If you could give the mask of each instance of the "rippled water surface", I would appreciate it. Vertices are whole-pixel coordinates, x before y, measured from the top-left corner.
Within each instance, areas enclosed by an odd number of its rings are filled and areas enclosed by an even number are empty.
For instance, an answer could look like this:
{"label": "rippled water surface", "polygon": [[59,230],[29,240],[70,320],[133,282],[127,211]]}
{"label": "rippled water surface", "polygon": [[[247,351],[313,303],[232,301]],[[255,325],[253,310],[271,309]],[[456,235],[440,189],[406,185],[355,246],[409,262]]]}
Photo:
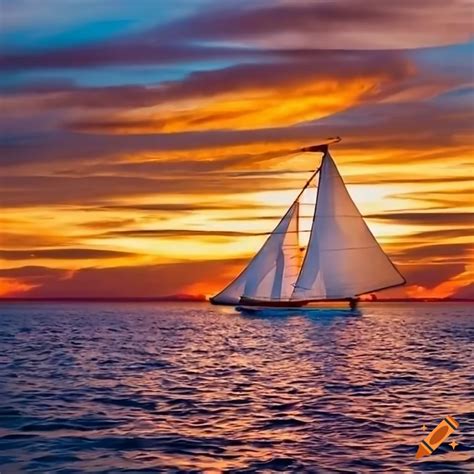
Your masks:
{"label": "rippled water surface", "polygon": [[[470,363],[474,339],[474,308],[463,304],[367,305],[358,317],[331,313],[262,318],[243,316],[230,309],[198,304],[17,303],[0,305],[0,469],[1,473],[142,472],[474,472],[474,426],[473,403],[474,371]],[[431,430],[445,415],[453,415],[461,426],[450,438],[460,443],[454,451],[445,443],[432,456],[415,461],[416,446],[423,437],[422,424]]]}

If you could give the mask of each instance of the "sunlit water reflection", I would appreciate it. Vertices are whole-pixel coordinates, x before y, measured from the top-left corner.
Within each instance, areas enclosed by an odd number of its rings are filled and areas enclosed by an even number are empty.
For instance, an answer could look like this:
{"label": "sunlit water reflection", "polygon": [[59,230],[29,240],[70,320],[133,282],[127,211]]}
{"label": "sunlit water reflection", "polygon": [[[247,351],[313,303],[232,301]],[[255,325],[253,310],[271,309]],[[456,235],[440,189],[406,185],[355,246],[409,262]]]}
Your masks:
{"label": "sunlit water reflection", "polygon": [[[333,316],[329,313],[271,318],[246,317],[230,310],[202,304],[126,304],[20,303],[0,306],[0,472],[13,472],[266,472],[474,472],[473,447],[474,429],[473,400],[474,372],[471,363],[474,335],[473,307],[460,304],[368,305],[359,317]],[[451,438],[460,443],[454,452],[446,443],[431,457],[415,461],[416,446],[423,436],[422,424],[431,429],[446,415],[453,415],[462,426]]]}

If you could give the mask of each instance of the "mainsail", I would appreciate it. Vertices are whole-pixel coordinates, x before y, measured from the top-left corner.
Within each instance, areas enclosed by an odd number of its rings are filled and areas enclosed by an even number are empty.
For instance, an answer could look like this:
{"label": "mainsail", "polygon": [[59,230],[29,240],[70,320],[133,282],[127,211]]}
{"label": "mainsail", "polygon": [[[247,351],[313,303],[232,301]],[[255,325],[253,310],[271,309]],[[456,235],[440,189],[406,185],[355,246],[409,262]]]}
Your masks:
{"label": "mainsail", "polygon": [[352,298],[362,294],[404,284],[404,279],[377,242],[351,198],[327,147],[309,147],[306,151],[323,151],[324,155],[319,172],[319,181],[312,225],[306,252],[302,259],[299,241],[299,217],[300,197],[317,172],[310,179],[262,247],[239,276],[210,301],[216,304],[238,304],[242,299],[258,301],[301,303],[319,300]]}
{"label": "mainsail", "polygon": [[405,280],[379,245],[350,196],[331,156],[327,150],[323,158],[320,175],[317,200],[308,248],[291,299],[301,300],[342,299],[403,284]]}

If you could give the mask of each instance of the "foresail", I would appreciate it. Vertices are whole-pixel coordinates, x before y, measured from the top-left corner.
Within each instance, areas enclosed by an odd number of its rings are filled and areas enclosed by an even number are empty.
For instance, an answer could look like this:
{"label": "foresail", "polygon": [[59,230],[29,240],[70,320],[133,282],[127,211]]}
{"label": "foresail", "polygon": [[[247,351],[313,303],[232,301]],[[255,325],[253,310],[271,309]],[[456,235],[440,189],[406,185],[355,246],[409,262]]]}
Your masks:
{"label": "foresail", "polygon": [[346,298],[373,291],[403,284],[404,279],[378,244],[351,198],[330,154],[326,152],[322,163],[319,184],[318,195],[308,248],[291,299],[295,300],[328,299]]}
{"label": "foresail", "polygon": [[270,294],[265,291],[256,290],[255,298],[262,298],[269,297],[275,300],[289,300],[293,291],[293,286],[300,270],[301,259],[300,258],[300,252],[298,233],[298,202],[293,206],[295,207],[291,214],[286,231],[282,236],[283,237],[273,269],[270,270],[269,275],[272,281],[272,286]]}
{"label": "foresail", "polygon": [[265,298],[284,298],[289,299],[293,290],[293,285],[299,270],[298,259],[294,257],[299,250],[298,243],[298,202],[295,202],[289,209],[259,251],[239,276],[222,291],[212,299],[215,304],[238,304],[241,296]]}

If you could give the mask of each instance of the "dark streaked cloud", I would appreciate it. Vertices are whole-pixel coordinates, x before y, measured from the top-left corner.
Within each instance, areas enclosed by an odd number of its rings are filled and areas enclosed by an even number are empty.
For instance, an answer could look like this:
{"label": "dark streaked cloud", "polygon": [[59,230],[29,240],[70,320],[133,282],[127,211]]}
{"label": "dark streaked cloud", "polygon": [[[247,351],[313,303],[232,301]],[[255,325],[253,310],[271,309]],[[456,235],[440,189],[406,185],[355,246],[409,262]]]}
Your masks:
{"label": "dark streaked cloud", "polygon": [[[116,176],[57,177],[47,176],[12,176],[4,181],[0,190],[0,203],[5,206],[12,207],[27,207],[51,205],[59,205],[63,206],[85,204],[108,207],[106,201],[114,199],[121,201],[123,197],[150,196],[158,196],[163,194],[186,195],[198,194],[203,195],[217,195],[221,193],[223,180],[218,176],[209,176],[205,179],[192,180],[192,175],[187,174],[173,179],[161,178],[147,178]],[[251,187],[254,191],[263,190],[288,189],[289,181],[282,178],[265,181],[256,178],[241,180],[229,180],[225,183],[227,192],[232,193],[246,192]]]}
{"label": "dark streaked cloud", "polygon": [[138,204],[126,205],[113,205],[103,206],[97,209],[110,210],[145,211],[150,212],[157,212],[161,213],[166,212],[188,212],[222,210],[232,210],[237,208],[240,209],[261,209],[261,206],[254,203],[239,203],[234,201],[232,202],[211,202],[193,203],[189,202],[177,203]]}
{"label": "dark streaked cloud", "polygon": [[6,260],[48,259],[73,260],[100,259],[117,258],[135,255],[133,253],[108,250],[81,248],[57,248],[55,249],[40,249],[18,250],[0,250],[0,258]]}
{"label": "dark streaked cloud", "polygon": [[428,242],[433,241],[456,238],[461,237],[473,237],[474,232],[472,226],[466,228],[452,228],[426,231],[418,232],[411,234],[407,237],[408,239],[413,238],[417,240],[424,240]]}
{"label": "dark streaked cloud", "polygon": [[[404,199],[408,201],[415,201],[430,202],[430,209],[434,209],[436,205],[441,209],[451,208],[461,212],[465,207],[470,208],[472,203],[471,195],[472,196],[473,187],[472,186],[468,188],[458,187],[453,189],[418,192],[412,192],[397,194],[395,194],[391,197],[399,199]],[[466,179],[470,184],[474,185],[474,178]]]}
{"label": "dark streaked cloud", "polygon": [[28,248],[26,249],[45,247],[53,247],[61,245],[73,245],[74,238],[70,238],[67,242],[63,236],[62,237],[51,235],[42,235],[31,231],[27,232],[23,230],[22,232],[12,232],[5,230],[8,228],[13,228],[18,227],[21,229],[22,222],[15,223],[7,222],[3,223],[4,227],[2,230],[2,222],[0,222],[0,247],[15,249]]}
{"label": "dark streaked cloud", "polygon": [[45,267],[41,266],[37,266],[31,265],[32,266],[27,266],[5,269],[0,269],[0,277],[15,278],[49,278],[56,277],[61,278],[67,275],[68,270]]}
{"label": "dark streaked cloud", "polygon": [[[474,213],[466,212],[446,212],[418,211],[411,210],[406,212],[394,212],[365,214],[364,218],[376,221],[383,221],[391,224],[408,225],[445,226],[471,226],[474,221]],[[230,217],[223,217],[218,220],[240,221],[238,220],[272,220],[277,217],[274,215],[261,215],[256,217],[244,217],[240,216]],[[447,237],[451,231],[451,236],[469,235],[470,229],[447,229]],[[429,231],[414,235],[429,236]],[[310,219],[310,214],[302,216]],[[441,234],[445,231],[440,229],[438,232]]]}
{"label": "dark streaked cloud", "polygon": [[453,263],[460,262],[465,263],[468,258],[469,252],[472,251],[473,246],[469,243],[451,243],[447,244],[437,244],[411,247],[400,249],[397,253],[403,256],[404,260],[415,259],[415,260],[428,258],[433,261],[448,259]]}
{"label": "dark streaked cloud", "polygon": [[389,221],[400,224],[433,225],[443,225],[447,226],[463,224],[466,225],[470,225],[474,223],[474,213],[466,212],[404,212],[402,213],[391,213],[369,214],[364,217],[371,219],[385,221]]}
{"label": "dark streaked cloud", "polygon": [[[244,177],[230,168],[242,168],[249,162],[254,166],[270,165],[279,161],[292,150],[278,149],[263,153],[258,152],[241,154],[225,153],[219,150],[215,151],[209,150],[205,159],[184,159],[168,158],[164,155],[156,159],[150,159],[146,161],[116,162],[105,162],[86,164],[80,167],[58,170],[58,175],[75,177],[97,174],[113,176],[171,177],[176,178],[185,174],[199,175],[199,179],[205,175],[211,176],[218,173],[220,177]],[[247,177],[253,178],[261,175],[254,173],[246,173]],[[280,176],[285,172],[278,170],[273,175]],[[293,170],[292,174],[301,173],[301,170]]]}
{"label": "dark streaked cloud", "polygon": [[123,230],[107,232],[104,236],[117,236],[140,237],[149,237],[153,238],[158,237],[205,237],[241,237],[266,235],[270,233],[241,232],[239,231],[213,230],[176,229],[131,229],[129,230]]}
{"label": "dark streaked cloud", "polygon": [[[324,141],[326,137],[340,134],[344,139],[338,147],[341,151],[359,149],[361,165],[377,159],[370,157],[370,152],[389,148],[400,151],[394,156],[401,161],[422,162],[427,161],[426,150],[435,147],[453,148],[453,154],[458,146],[457,139],[460,135],[466,136],[467,143],[463,147],[468,150],[471,131],[470,123],[474,116],[472,108],[469,104],[458,105],[433,103],[429,104],[375,104],[362,106],[310,123],[299,126],[276,127],[251,130],[218,130],[194,132],[157,133],[126,135],[87,134],[58,131],[42,134],[18,134],[0,142],[0,166],[12,167],[35,162],[50,162],[75,163],[81,161],[111,161],[121,156],[178,150],[184,152],[202,149],[217,150],[221,147],[269,143],[278,149],[290,141],[297,142],[302,145]],[[419,123],[429,123],[423,134],[410,132],[419,129]],[[446,153],[438,158],[446,160]],[[127,128],[127,120],[121,125]]]}
{"label": "dark streaked cloud", "polygon": [[181,62],[230,58],[241,59],[261,56],[258,51],[252,53],[247,50],[241,48],[200,46],[177,44],[167,44],[163,42],[159,42],[158,38],[153,42],[144,41],[141,37],[134,37],[121,40],[102,42],[93,45],[77,46],[45,51],[3,54],[0,58],[0,70],[6,71],[22,69],[69,69],[86,68],[102,66],[123,65],[177,63]]}
{"label": "dark streaked cloud", "polygon": [[[33,206],[49,204],[76,204],[86,202],[94,202],[109,197],[128,195],[152,194],[158,190],[157,182],[153,179],[116,177],[112,176],[71,177],[35,176],[13,176],[3,181],[0,191],[0,202],[6,206]],[[168,189],[172,189],[172,183],[169,183]],[[163,187],[167,186],[163,182]]]}
{"label": "dark streaked cloud", "polygon": [[320,80],[342,80],[357,77],[363,78],[372,75],[382,75],[387,79],[402,79],[414,76],[413,66],[411,61],[399,52],[343,51],[316,51],[308,58],[289,58],[275,62],[247,63],[239,63],[231,66],[205,71],[195,71],[182,79],[151,86],[130,85],[107,87],[80,87],[73,84],[53,82],[49,84],[41,83],[23,87],[9,93],[12,98],[26,94],[35,104],[52,107],[76,107],[92,109],[100,108],[147,107],[177,100],[184,100],[194,98],[213,97],[225,93],[234,93],[287,86],[295,86]]}
{"label": "dark streaked cloud", "polygon": [[389,4],[377,1],[349,0],[335,0],[331,2],[283,2],[227,3],[219,8],[204,8],[186,18],[152,28],[147,31],[82,45],[35,52],[7,53],[0,58],[0,69],[74,68],[132,64],[158,64],[224,58],[239,58],[256,56],[264,50],[285,49],[293,56],[310,49],[375,49],[422,47],[468,41],[472,36],[472,8],[462,0],[446,2],[439,0],[426,0],[422,3],[402,0]]}
{"label": "dark streaked cloud", "polygon": [[44,267],[39,265],[28,265],[28,266],[12,268],[0,268],[0,278],[12,278],[21,280],[29,284],[43,284],[49,282],[53,283],[58,279],[66,278],[71,271],[65,269]]}
{"label": "dark streaked cloud", "polygon": [[53,287],[57,282],[69,277],[71,273],[69,270],[52,268],[40,266],[24,266],[20,267],[5,269],[0,269],[0,280],[4,279],[15,282],[20,282],[20,287],[25,284],[28,288],[35,287]]}
{"label": "dark streaked cloud", "polygon": [[109,220],[103,219],[105,220],[90,221],[81,223],[80,226],[88,229],[101,230],[111,229],[115,229],[135,224],[137,220],[133,219],[121,219]]}
{"label": "dark streaked cloud", "polygon": [[[344,180],[346,184],[417,184],[425,184],[440,183],[440,177],[412,176],[401,175],[397,173],[397,176],[389,175],[374,175],[351,177]],[[472,177],[468,176],[452,176],[443,178],[443,182],[448,184],[455,183],[463,183],[472,181]]]}
{"label": "dark streaked cloud", "polygon": [[121,205],[115,205],[103,206],[99,209],[108,210],[116,210],[137,211],[156,212],[160,213],[169,212],[189,212],[200,211],[217,210],[233,208],[232,204],[206,203],[159,203],[155,204],[143,204]]}
{"label": "dark streaked cloud", "polygon": [[472,16],[472,6],[462,0],[453,0],[448,3],[441,0],[425,0],[421,3],[408,0],[401,0],[391,3],[374,0],[334,0],[330,2],[256,2],[249,7],[237,8],[232,4],[210,12],[202,12],[192,17],[172,23],[164,31],[170,36],[211,41],[234,41],[248,45],[271,47],[303,48],[322,47],[330,49],[373,49],[422,47],[468,41],[473,35]]}

